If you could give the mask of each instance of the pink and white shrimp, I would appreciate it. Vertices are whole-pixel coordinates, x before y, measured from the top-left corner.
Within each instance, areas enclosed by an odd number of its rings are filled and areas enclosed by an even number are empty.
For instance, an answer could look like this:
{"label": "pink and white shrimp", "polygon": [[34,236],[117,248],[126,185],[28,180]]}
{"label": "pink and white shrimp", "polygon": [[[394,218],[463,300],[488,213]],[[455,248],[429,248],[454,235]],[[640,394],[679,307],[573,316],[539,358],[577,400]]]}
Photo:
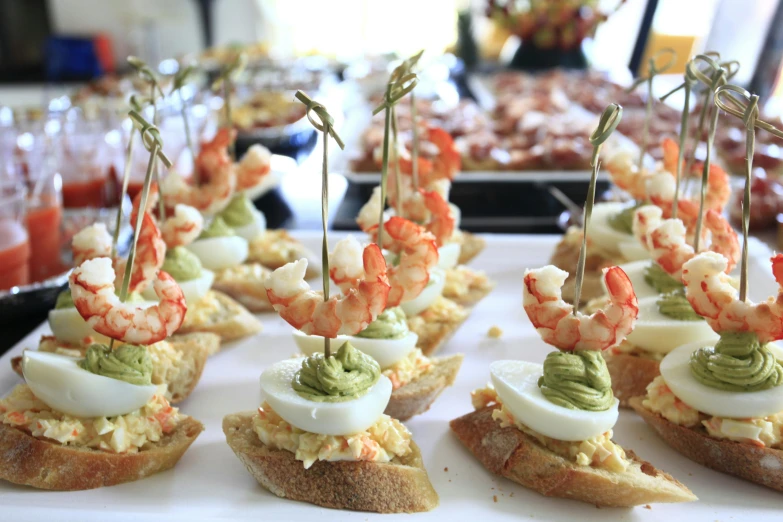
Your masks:
{"label": "pink and white shrimp", "polygon": [[[707,190],[705,197],[705,206],[709,209],[713,209],[721,212],[730,199],[731,193],[731,189],[728,174],[718,165],[712,162],[708,173]],[[665,169],[671,176],[672,185],[676,182],[674,178],[677,170],[677,161],[679,157],[679,145],[673,140],[669,138],[665,138],[662,143],[663,154],[663,164]],[[702,174],[704,163],[700,162],[693,163],[692,171],[683,175],[698,177]]]}
{"label": "pink and white shrimp", "polygon": [[[354,335],[362,331],[385,309],[390,288],[385,261],[381,252],[377,245],[371,244],[364,248],[362,255],[362,273],[360,277],[353,277],[351,285],[344,285],[344,296],[333,295],[325,302],[322,294],[311,289],[304,279],[308,261],[304,259],[289,263],[271,273],[265,281],[269,302],[285,321],[295,328],[306,334],[334,338],[338,335]],[[354,259],[345,270],[355,275]]]}
{"label": "pink and white shrimp", "polygon": [[723,256],[714,252],[704,252],[695,256],[684,265],[682,278],[685,285],[687,299],[697,314],[702,315],[715,332],[753,332],[758,336],[759,342],[766,343],[783,339],[783,254],[777,254],[771,257],[772,272],[778,285],[778,293],[776,297],[769,297],[766,301],[757,304],[739,300],[737,289],[732,285],[730,276],[726,274],[730,262]]}
{"label": "pink and white shrimp", "polygon": [[271,169],[271,155],[269,150],[265,147],[258,144],[253,144],[247,151],[236,166],[236,175],[237,179],[236,186],[237,191],[245,190],[255,187],[260,184]]}
{"label": "pink and white shrimp", "polygon": [[[429,160],[419,157],[419,178],[421,186],[429,186],[432,182],[442,179],[453,180],[461,168],[461,154],[455,144],[451,135],[442,128],[433,126],[425,126],[420,135],[421,140],[432,143],[437,148],[437,154]],[[400,156],[400,170],[405,174],[412,174],[412,160],[405,156]]]}
{"label": "pink and white shrimp", "polygon": [[132,344],[147,345],[163,340],[178,330],[184,319],[187,308],[184,296],[181,289],[170,275],[163,271],[159,272],[153,286],[156,294],[160,300],[159,304],[146,308],[138,308],[132,304],[121,302],[115,291],[115,275],[110,258],[103,257],[86,261],[74,270],[69,279],[74,305],[90,327],[97,332],[119,341]]}
{"label": "pink and white shrimp", "polygon": [[[416,298],[422,292],[429,282],[431,270],[437,265],[439,256],[434,236],[422,227],[408,220],[394,216],[384,223],[383,247],[395,253],[400,254],[399,264],[388,269],[388,276],[391,287],[387,305],[392,307]],[[368,232],[374,237],[377,237],[377,225]]]}
{"label": "pink and white shrimp", "polygon": [[81,230],[73,236],[71,247],[75,266],[80,266],[85,260],[101,257],[110,257],[112,249],[112,238],[107,229],[105,223],[95,223]]}
{"label": "pink and white shrimp", "polygon": [[[687,240],[686,229],[680,219],[662,219],[663,210],[651,204],[638,208],[634,216],[633,229],[634,234],[651,254],[653,259],[669,274],[678,280],[681,278],[683,265],[697,254]],[[727,270],[731,271],[736,264],[740,253],[739,241],[736,233],[723,216],[714,210],[710,210],[705,214],[704,223],[705,229],[710,232],[710,243],[709,250],[725,256],[728,260]]]}
{"label": "pink and white shrimp", "polygon": [[374,188],[371,196],[361,208],[357,216],[356,221],[362,231],[366,232],[375,227],[377,227],[381,210],[381,186],[379,185]]}
{"label": "pink and white shrimp", "polygon": [[204,224],[204,218],[196,208],[178,203],[175,207],[173,216],[166,219],[161,226],[161,232],[163,240],[169,248],[188,245],[197,239],[203,230]]}
{"label": "pink and white shrimp", "polygon": [[604,280],[608,291],[609,305],[589,316],[579,313],[573,314],[573,306],[563,301],[561,289],[569,274],[551,264],[539,269],[526,270],[524,277],[524,308],[531,322],[546,343],[565,351],[580,350],[605,350],[616,346],[624,340],[633,329],[639,311],[638,302],[630,280],[623,270],[616,266],[603,269]]}

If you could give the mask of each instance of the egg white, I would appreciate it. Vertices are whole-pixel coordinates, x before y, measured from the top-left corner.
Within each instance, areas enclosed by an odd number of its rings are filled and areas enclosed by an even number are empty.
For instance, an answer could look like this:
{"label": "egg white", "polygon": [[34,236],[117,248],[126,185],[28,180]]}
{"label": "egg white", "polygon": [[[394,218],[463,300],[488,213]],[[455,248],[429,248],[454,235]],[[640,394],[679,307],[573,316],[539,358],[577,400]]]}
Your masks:
{"label": "egg white", "polygon": [[262,396],[280,417],[297,428],[309,432],[327,435],[349,435],[363,431],[373,425],[383,413],[389,401],[392,390],[391,381],[383,375],[364,395],[356,399],[333,403],[310,401],[301,396],[293,389],[292,381],[296,373],[301,367],[303,358],[280,361],[266,369],[261,375],[260,380]]}
{"label": "egg white", "polygon": [[595,203],[591,216],[590,225],[588,235],[589,239],[598,247],[607,252],[614,254],[620,254],[620,244],[631,241],[637,241],[633,235],[618,231],[611,227],[609,223],[609,219],[626,208],[630,203],[615,202]]}
{"label": "egg white", "polygon": [[633,239],[622,242],[618,244],[619,251],[623,258],[629,261],[647,260],[651,259],[651,253],[634,237]]}
{"label": "egg white", "polygon": [[[210,289],[214,280],[214,272],[203,268],[198,278],[186,281],[176,281],[182,290],[187,304],[192,304],[202,299]],[[146,299],[157,301],[157,297],[152,286],[150,285],[142,292],[142,296]]]}
{"label": "egg white", "polygon": [[[331,341],[332,350],[336,351],[344,342],[350,342],[355,348],[376,360],[382,369],[387,369],[407,356],[416,346],[418,338],[417,334],[411,332],[398,339],[377,339],[340,335]],[[293,336],[295,342],[303,354],[310,355],[323,352],[324,344],[324,338],[320,336],[309,335],[294,329]]]}
{"label": "egg white", "polygon": [[628,342],[641,349],[649,352],[666,354],[685,343],[704,341],[718,342],[719,337],[704,320],[694,321],[683,321],[677,320],[660,313],[657,302],[660,296],[645,297],[639,300],[639,314],[633,330],[627,337]]}
{"label": "egg white", "polygon": [[224,236],[211,238],[199,239],[185,247],[192,252],[199,258],[204,268],[215,271],[239,265],[243,263],[247,258],[249,253],[249,248],[247,240],[239,236]]}
{"label": "egg white", "polygon": [[459,260],[461,249],[461,245],[455,242],[451,242],[445,244],[438,249],[439,254],[438,267],[445,270],[453,268],[457,266]]}
{"label": "egg white", "polygon": [[262,212],[254,208],[251,211],[253,218],[251,222],[246,225],[238,227],[233,227],[237,235],[248,241],[250,241],[265,234],[267,228],[267,224],[265,216]]}
{"label": "egg white", "polygon": [[569,441],[582,441],[601,434],[612,428],[617,421],[619,413],[619,401],[614,398],[614,404],[607,411],[597,412],[569,409],[552,403],[543,395],[538,386],[538,380],[543,373],[543,365],[524,361],[503,360],[493,362],[490,366],[490,373],[492,382],[502,403],[507,407],[518,421],[539,433],[558,440]]}
{"label": "egg white", "polygon": [[[751,392],[734,392],[716,389],[705,385],[696,379],[690,368],[690,358],[692,353],[701,347],[714,346],[715,341],[700,341],[679,346],[661,360],[660,371],[662,378],[677,398],[696,410],[711,415],[729,418],[759,418],[783,412],[783,389],[776,387],[761,391]],[[783,360],[783,350],[772,344],[771,350],[778,360]]]}
{"label": "egg white", "polygon": [[[635,293],[638,299],[642,299],[648,297],[659,296],[657,290],[645,281],[645,273],[653,261],[648,260],[646,261],[635,261],[618,265],[626,273],[632,284]],[[605,293],[607,292],[605,283],[602,278],[602,283]]]}
{"label": "egg white", "polygon": [[22,368],[25,380],[36,397],[55,410],[70,415],[83,418],[110,417],[130,413],[144,406],[157,391],[157,385],[137,385],[91,373],[77,366],[81,359],[52,353],[28,350],[23,353]]}
{"label": "egg white", "polygon": [[417,297],[407,302],[401,303],[400,306],[408,317],[416,315],[427,309],[436,301],[438,297],[442,295],[445,284],[445,273],[439,268],[433,268],[430,273],[430,280],[428,284]]}

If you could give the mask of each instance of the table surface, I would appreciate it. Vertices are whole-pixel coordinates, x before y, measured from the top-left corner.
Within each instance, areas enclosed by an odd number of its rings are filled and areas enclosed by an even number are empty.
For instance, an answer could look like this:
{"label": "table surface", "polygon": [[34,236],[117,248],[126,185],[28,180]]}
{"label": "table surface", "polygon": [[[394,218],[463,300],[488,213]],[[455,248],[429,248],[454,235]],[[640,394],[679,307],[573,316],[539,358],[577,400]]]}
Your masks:
{"label": "table surface", "polygon": [[[632,411],[622,411],[614,432],[617,441],[688,485],[701,500],[693,503],[674,505],[657,504],[648,509],[598,509],[573,501],[543,497],[487,472],[450,433],[448,421],[471,410],[469,391],[487,384],[489,363],[502,359],[522,359],[540,362],[551,349],[541,341],[530,324],[521,305],[523,269],[545,264],[558,236],[497,236],[488,236],[487,248],[472,264],[486,271],[497,283],[496,290],[476,307],[460,331],[443,349],[442,354],[465,353],[465,360],[455,385],[444,392],[430,411],[407,422],[421,450],[431,480],[440,497],[440,506],[432,512],[415,515],[415,520],[475,520],[490,516],[494,521],[529,519],[540,520],[631,521],[676,520],[703,521],[752,519],[756,522],[779,520],[780,493],[698,466],[669,449]],[[141,520],[159,518],[163,512],[169,520],[217,518],[267,520],[414,520],[406,515],[383,516],[337,511],[277,498],[259,486],[226,445],[220,422],[226,413],[255,409],[260,401],[258,376],[265,367],[296,352],[290,327],[274,314],[261,315],[264,332],[230,345],[209,360],[199,385],[180,410],[204,422],[206,429],[174,469],[134,483],[84,492],[43,492],[0,482],[0,504],[7,520],[40,519],[53,516],[58,520],[99,520],[112,511],[112,518]],[[751,297],[757,297],[772,288],[767,247],[754,240],[751,261]],[[37,339],[49,329],[42,325],[0,359],[0,391],[4,394],[22,381],[10,370],[9,358],[37,345]],[[298,236],[317,252],[319,235],[301,232]],[[487,329],[496,325],[504,330],[501,339],[488,338]]]}

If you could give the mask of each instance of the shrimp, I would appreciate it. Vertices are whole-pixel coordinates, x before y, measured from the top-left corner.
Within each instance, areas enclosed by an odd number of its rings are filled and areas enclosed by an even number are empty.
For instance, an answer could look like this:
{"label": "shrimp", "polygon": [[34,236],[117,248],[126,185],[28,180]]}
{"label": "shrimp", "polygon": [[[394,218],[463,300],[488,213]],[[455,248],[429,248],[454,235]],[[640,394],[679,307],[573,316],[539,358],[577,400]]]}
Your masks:
{"label": "shrimp", "polygon": [[[731,189],[728,174],[718,165],[711,163],[708,174],[707,187],[707,191],[705,195],[705,204],[706,208],[722,211],[729,200],[731,195]],[[676,182],[675,178],[677,170],[677,162],[679,155],[679,148],[678,144],[668,137],[662,141],[662,147],[664,152],[663,163],[665,171],[671,175],[671,185],[674,186]],[[704,167],[704,162],[695,162],[690,173],[684,173],[689,176],[700,177]],[[672,197],[674,189],[672,187],[671,191]]]}
{"label": "shrimp", "polygon": [[271,169],[270,165],[271,157],[270,151],[265,147],[258,144],[253,144],[243,156],[237,165],[236,172],[237,181],[236,186],[237,191],[245,190],[256,186],[260,184]]}
{"label": "shrimp", "polygon": [[524,308],[533,325],[545,342],[565,351],[580,350],[604,350],[617,346],[632,331],[639,311],[638,302],[630,280],[623,270],[616,266],[602,269],[610,301],[606,307],[589,316],[579,313],[573,314],[573,305],[566,303],[562,298],[561,288],[569,274],[550,264],[540,269],[526,270],[524,277]]}
{"label": "shrimp", "polygon": [[161,182],[161,187],[165,203],[169,207],[181,204],[192,206],[204,214],[210,216],[217,214],[228,205],[237,185],[237,177],[234,166],[229,157],[226,149],[230,141],[227,129],[221,129],[211,143],[204,144],[197,158],[195,167],[201,174],[201,179],[205,181],[200,186],[189,184],[177,171],[171,170]]}
{"label": "shrimp", "polygon": [[619,188],[629,193],[636,201],[643,201],[647,199],[647,183],[652,173],[643,168],[640,172],[636,163],[637,159],[634,152],[626,148],[618,151],[608,156],[605,163],[606,168],[609,173],[613,183]]}
{"label": "shrimp", "polygon": [[[383,247],[395,253],[401,254],[399,264],[388,269],[388,276],[391,287],[387,305],[392,307],[416,298],[424,289],[429,282],[430,270],[437,265],[439,256],[434,236],[422,227],[406,219],[397,216],[393,216],[384,223]],[[373,237],[377,237],[377,225],[368,231]]]}
{"label": "shrimp", "polygon": [[454,234],[455,224],[455,219],[448,203],[440,193],[434,190],[419,189],[410,196],[403,204],[407,217],[422,224],[426,230],[434,235],[438,246],[442,246]]}
{"label": "shrimp", "polygon": [[730,331],[747,331],[755,333],[762,344],[783,339],[783,254],[777,254],[771,257],[772,272],[779,287],[777,296],[758,304],[739,300],[737,290],[731,283],[731,279],[727,274],[729,262],[724,256],[714,252],[705,252],[695,256],[684,265],[682,278],[686,289],[686,297],[696,313],[702,315],[715,332]]}
{"label": "shrimp", "polygon": [[[654,260],[669,274],[679,280],[681,278],[683,265],[697,254],[693,247],[686,242],[686,230],[681,220],[677,219],[662,219],[663,212],[660,208],[650,205],[638,208],[634,216],[633,233],[639,240],[651,253]],[[739,241],[735,232],[723,216],[714,210],[710,210],[705,214],[704,228],[711,233],[711,242],[709,250],[721,254],[728,259],[727,270],[731,271],[736,264],[740,253]]]}
{"label": "shrimp", "polygon": [[357,216],[356,221],[362,231],[366,232],[374,226],[378,225],[379,218],[381,210],[381,186],[379,185],[374,188],[371,196],[361,208]]}
{"label": "shrimp", "polygon": [[312,290],[304,280],[308,260],[304,259],[289,263],[271,273],[265,281],[268,299],[274,308],[286,322],[306,334],[334,338],[338,335],[354,335],[362,331],[385,309],[390,288],[385,261],[381,252],[377,245],[371,244],[363,249],[361,273],[352,259],[346,260],[346,253],[355,251],[352,245],[341,247],[335,258],[347,263],[345,267],[336,268],[342,277],[351,280],[351,284],[343,288],[345,295],[341,297],[335,295],[324,301],[322,294]]}
{"label": "shrimp", "polygon": [[101,257],[110,257],[112,249],[112,238],[107,229],[105,223],[94,223],[94,224],[84,228],[73,236],[71,247],[75,266],[80,266],[85,260]]}
{"label": "shrimp", "polygon": [[175,207],[173,216],[165,220],[161,226],[162,237],[164,241],[169,248],[188,245],[198,238],[202,231],[204,226],[204,218],[196,208],[178,203]]}
{"label": "shrimp", "polygon": [[[422,186],[428,186],[431,182],[441,179],[453,180],[461,168],[461,155],[450,134],[442,128],[433,126],[426,126],[419,138],[434,144],[438,150],[438,154],[430,160],[419,157],[419,179]],[[406,157],[400,156],[400,171],[405,174],[412,174],[413,161]]]}
{"label": "shrimp", "polygon": [[69,281],[74,303],[79,313],[95,331],[113,339],[131,344],[148,345],[163,340],[178,330],[184,319],[187,308],[183,292],[171,276],[165,272],[160,271],[153,286],[156,294],[160,300],[159,304],[146,308],[138,308],[133,305],[121,302],[115,292],[115,275],[110,258],[103,257],[86,261],[72,272]]}

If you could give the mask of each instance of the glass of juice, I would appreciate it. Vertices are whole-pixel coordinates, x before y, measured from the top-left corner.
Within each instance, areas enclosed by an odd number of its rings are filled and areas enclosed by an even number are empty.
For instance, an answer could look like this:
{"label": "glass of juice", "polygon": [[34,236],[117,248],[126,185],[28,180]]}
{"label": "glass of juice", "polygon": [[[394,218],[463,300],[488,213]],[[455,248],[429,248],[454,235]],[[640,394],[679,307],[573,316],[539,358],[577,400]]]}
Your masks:
{"label": "glass of juice", "polygon": [[99,121],[66,122],[60,140],[60,171],[62,178],[62,198],[64,208],[104,208],[116,204],[117,196],[115,178],[112,168],[113,153],[115,152],[107,141],[107,128]]}
{"label": "glass of juice", "polygon": [[24,219],[26,200],[26,186],[19,180],[15,180],[10,176],[2,175],[0,179],[0,291],[7,290],[17,286],[22,286],[29,283],[29,267],[30,249],[28,233],[24,225]]}
{"label": "glass of juice", "polygon": [[44,160],[37,170],[28,171],[27,204],[25,222],[28,231],[31,255],[29,263],[29,274],[31,282],[38,282],[60,274],[65,270],[60,254],[62,246],[62,182],[55,156],[47,153]]}

